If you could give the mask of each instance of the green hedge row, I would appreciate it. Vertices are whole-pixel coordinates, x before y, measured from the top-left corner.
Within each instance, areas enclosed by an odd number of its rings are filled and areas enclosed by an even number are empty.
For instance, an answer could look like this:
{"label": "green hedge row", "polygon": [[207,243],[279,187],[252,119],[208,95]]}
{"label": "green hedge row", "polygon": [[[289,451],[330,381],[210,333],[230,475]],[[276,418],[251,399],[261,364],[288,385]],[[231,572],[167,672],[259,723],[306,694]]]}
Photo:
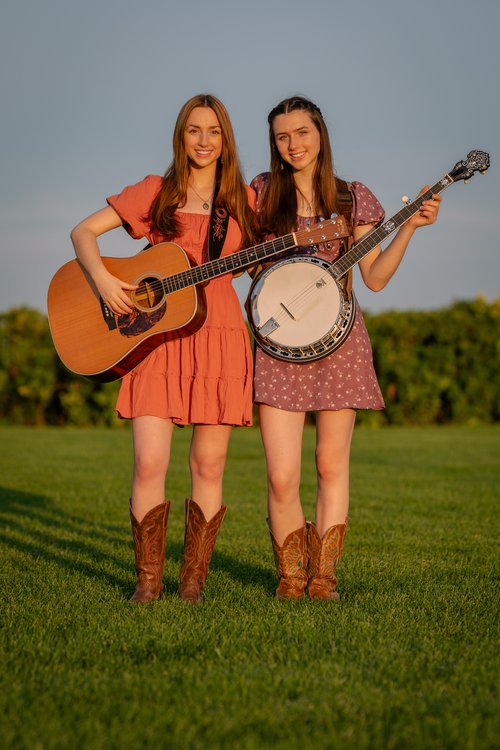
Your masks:
{"label": "green hedge row", "polygon": [[500,381],[499,377],[500,343],[499,331],[500,315],[500,298],[491,304],[480,298],[470,302],[458,302],[447,308],[433,311],[393,312],[365,316],[372,343],[375,366],[386,404],[384,412],[367,414],[368,420],[400,425],[461,423],[468,424],[497,422],[500,416]]}
{"label": "green hedge row", "polygon": [[[446,309],[423,312],[389,312],[376,315],[364,314],[372,342],[375,365],[386,404],[384,412],[359,412],[358,423],[370,425],[394,424],[403,425],[461,423],[468,424],[497,422],[500,414],[499,339],[500,299],[492,303],[479,299],[470,302],[459,302]],[[54,351],[46,317],[36,310],[23,307],[0,313],[0,421],[4,423],[34,425],[121,425],[115,416],[114,405],[119,383],[100,385],[74,375],[63,367]]]}

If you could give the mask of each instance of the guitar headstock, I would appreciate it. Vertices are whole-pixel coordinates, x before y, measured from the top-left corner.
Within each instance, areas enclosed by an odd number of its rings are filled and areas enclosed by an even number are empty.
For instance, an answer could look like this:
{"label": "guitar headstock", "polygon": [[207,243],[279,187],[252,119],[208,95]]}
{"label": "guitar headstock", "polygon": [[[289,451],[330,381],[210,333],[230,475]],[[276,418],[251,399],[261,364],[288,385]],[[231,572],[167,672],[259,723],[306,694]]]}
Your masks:
{"label": "guitar headstock", "polygon": [[340,239],[349,235],[347,224],[344,216],[340,215],[337,217],[322,221],[316,224],[294,232],[298,245],[306,246]]}
{"label": "guitar headstock", "polygon": [[480,150],[474,150],[469,152],[465,160],[458,162],[449,174],[454,181],[461,180],[467,181],[469,179],[477,172],[484,174],[490,166],[490,158],[488,153]]}

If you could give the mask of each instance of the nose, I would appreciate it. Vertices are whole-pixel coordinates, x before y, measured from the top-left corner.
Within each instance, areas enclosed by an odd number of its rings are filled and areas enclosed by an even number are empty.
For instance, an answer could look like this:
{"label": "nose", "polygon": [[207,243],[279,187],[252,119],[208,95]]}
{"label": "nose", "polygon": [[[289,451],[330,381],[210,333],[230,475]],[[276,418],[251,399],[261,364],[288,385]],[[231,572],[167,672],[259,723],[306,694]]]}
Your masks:
{"label": "nose", "polygon": [[208,141],[208,134],[206,131],[200,130],[199,132],[199,136],[198,141],[200,146],[204,146],[207,145]]}

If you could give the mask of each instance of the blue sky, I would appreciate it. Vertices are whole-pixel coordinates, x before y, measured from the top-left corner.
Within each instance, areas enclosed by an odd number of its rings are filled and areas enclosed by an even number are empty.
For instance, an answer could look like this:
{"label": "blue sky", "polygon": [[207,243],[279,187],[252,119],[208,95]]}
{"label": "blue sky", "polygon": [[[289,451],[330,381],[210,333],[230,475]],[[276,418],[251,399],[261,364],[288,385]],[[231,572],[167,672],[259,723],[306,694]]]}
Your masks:
{"label": "blue sky", "polygon": [[[500,4],[495,0],[418,0],[338,1],[334,0],[224,0],[142,1],[122,0],[11,0],[3,3],[0,12],[0,55],[2,116],[0,120],[0,196],[1,238],[0,311],[23,303],[44,311],[48,284],[58,267],[74,256],[68,233],[80,219],[104,205],[105,197],[150,173],[163,173],[171,158],[171,133],[182,102],[197,92],[209,91],[219,96],[230,110],[246,180],[268,167],[267,112],[282,98],[300,92],[319,104],[330,128],[337,174],[362,181],[374,191],[389,215],[401,208],[401,195],[415,196],[422,184],[434,182],[475,147],[491,152],[492,166],[487,175],[448,188],[438,225],[418,232],[399,271],[386,289],[376,295],[363,288],[359,275],[355,282],[358,298],[366,309],[430,309],[484,294],[489,300],[499,296],[500,172],[496,164],[500,139],[499,52]],[[102,254],[127,256],[141,248],[119,229],[101,240]],[[246,281],[236,281],[241,298],[245,295]]]}

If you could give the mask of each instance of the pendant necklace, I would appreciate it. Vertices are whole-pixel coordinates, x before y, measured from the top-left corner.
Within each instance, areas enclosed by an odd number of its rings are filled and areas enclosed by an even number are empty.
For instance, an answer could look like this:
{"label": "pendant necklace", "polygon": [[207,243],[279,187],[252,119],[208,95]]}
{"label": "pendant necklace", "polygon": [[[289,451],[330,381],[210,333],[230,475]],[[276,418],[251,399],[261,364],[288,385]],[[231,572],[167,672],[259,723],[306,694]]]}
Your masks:
{"label": "pendant necklace", "polygon": [[[209,200],[204,199],[196,190],[192,184],[189,184],[189,185],[193,191],[202,202],[202,206],[204,210],[209,210],[210,206]],[[213,191],[212,189],[212,193],[213,195]]]}
{"label": "pendant necklace", "polygon": [[306,213],[310,216],[312,213],[313,208],[314,194],[310,202],[307,199],[301,190],[296,185],[296,189],[304,201],[306,205]]}
{"label": "pendant necklace", "polygon": [[313,211],[314,193],[310,202],[307,199],[301,190],[296,185],[296,189],[302,198],[306,205],[305,209],[307,214],[308,214],[306,222],[306,226],[311,226],[311,216]]}

